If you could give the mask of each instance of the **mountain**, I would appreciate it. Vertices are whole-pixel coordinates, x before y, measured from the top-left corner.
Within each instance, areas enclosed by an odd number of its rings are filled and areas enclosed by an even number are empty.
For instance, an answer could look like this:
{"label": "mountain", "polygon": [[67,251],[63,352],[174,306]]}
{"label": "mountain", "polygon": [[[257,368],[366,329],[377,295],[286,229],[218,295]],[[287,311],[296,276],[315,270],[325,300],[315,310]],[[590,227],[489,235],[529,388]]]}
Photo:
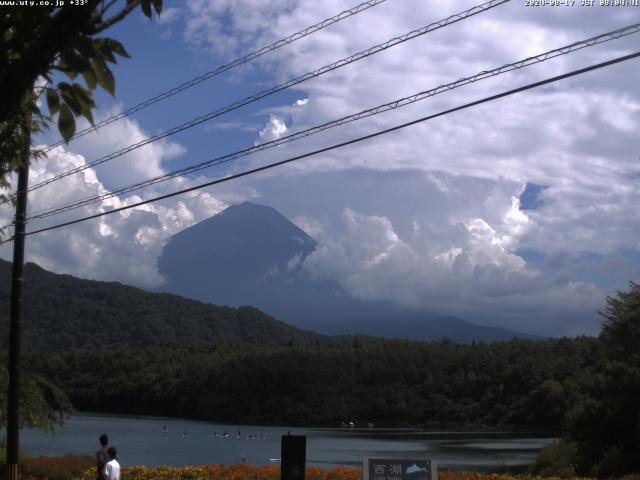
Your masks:
{"label": "mountain", "polygon": [[[491,327],[487,326],[480,326],[453,316],[445,316],[434,320],[428,321],[423,329],[424,333],[421,339],[433,341],[445,338],[455,339],[458,343],[486,342],[499,341],[508,341],[515,338],[535,340],[544,338],[542,337],[526,334],[498,326]],[[403,328],[418,328],[418,326],[405,323]]]}
{"label": "mountain", "polygon": [[416,340],[436,340],[447,338],[460,342],[506,340],[513,338],[539,338],[499,327],[482,327],[454,317],[446,317],[439,313],[413,310],[385,301],[362,301],[352,297],[343,290],[337,282],[312,280],[300,266],[316,247],[315,241],[273,208],[245,202],[228,208],[219,214],[182,231],[170,238],[158,261],[159,272],[168,280],[162,290],[205,301],[225,305],[253,305],[287,323],[329,335],[342,334],[365,334]]}
{"label": "mountain", "polygon": [[294,279],[292,275],[297,263],[302,260],[315,249],[315,242],[301,230],[272,208],[245,203],[230,207],[219,214],[178,233],[169,239],[158,262],[159,271],[168,281],[162,290],[219,304],[254,304],[255,295],[262,297],[283,279],[290,284]]}
{"label": "mountain", "polygon": [[[191,344],[214,344],[222,342],[240,342],[282,345],[292,343],[301,344],[329,342],[328,338],[280,322],[253,307],[232,308],[215,306],[165,293],[154,293],[113,282],[92,281],[49,272],[29,262],[25,267],[23,338],[26,349],[61,350],[72,348],[101,348],[114,345],[146,346],[172,343]],[[0,348],[6,348],[8,340],[8,320],[10,289],[11,263],[0,260]]]}

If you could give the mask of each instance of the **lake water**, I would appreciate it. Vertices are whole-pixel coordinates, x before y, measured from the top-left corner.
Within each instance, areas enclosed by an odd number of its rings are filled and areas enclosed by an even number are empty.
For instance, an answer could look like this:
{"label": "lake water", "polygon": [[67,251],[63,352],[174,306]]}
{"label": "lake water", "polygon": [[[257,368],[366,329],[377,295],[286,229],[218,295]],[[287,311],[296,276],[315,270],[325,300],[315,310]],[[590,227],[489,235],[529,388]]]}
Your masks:
{"label": "lake water", "polygon": [[131,417],[91,414],[70,417],[63,429],[57,429],[53,436],[37,430],[22,430],[20,440],[21,448],[33,455],[57,456],[66,453],[91,453],[98,449],[98,436],[105,431],[109,434],[111,442],[119,450],[119,459],[123,465],[181,465],[214,463],[227,464],[234,463],[244,456],[246,462],[258,465],[278,463],[280,456],[280,436],[290,433],[307,436],[307,461],[309,466],[360,465],[363,456],[388,456],[409,454],[435,460],[440,468],[482,471],[503,471],[525,466],[533,461],[539,449],[555,439],[550,436],[504,433],[435,432],[415,429],[341,428],[330,429],[324,428],[275,427],[218,424],[180,419],[156,417]]}

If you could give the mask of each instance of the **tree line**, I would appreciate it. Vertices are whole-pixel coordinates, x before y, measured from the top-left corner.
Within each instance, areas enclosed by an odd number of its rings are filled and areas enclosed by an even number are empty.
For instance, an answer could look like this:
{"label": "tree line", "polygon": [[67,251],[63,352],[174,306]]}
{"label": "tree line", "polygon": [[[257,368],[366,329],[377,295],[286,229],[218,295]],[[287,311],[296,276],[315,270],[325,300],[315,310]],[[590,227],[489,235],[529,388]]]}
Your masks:
{"label": "tree line", "polygon": [[125,346],[115,349],[89,349],[50,353],[31,354],[25,361],[33,371],[61,387],[79,410],[175,416],[226,422],[336,426],[347,420],[362,425],[449,427],[462,428],[500,428],[560,431],[569,406],[577,401],[580,392],[597,373],[592,362],[602,356],[602,349],[596,339],[586,338],[537,341],[516,340],[501,343],[462,345],[447,341],[432,343],[416,343],[395,340],[361,341],[357,339],[342,345],[309,344],[284,346],[236,344],[209,346],[170,345],[141,348]]}

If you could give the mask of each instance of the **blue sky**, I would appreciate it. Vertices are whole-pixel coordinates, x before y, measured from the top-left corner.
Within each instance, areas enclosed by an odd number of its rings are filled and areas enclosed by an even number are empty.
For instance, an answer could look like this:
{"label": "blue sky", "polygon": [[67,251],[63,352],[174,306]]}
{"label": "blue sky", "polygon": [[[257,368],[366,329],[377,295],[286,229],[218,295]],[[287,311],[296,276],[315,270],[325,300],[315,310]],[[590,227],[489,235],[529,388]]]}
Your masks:
{"label": "blue sky", "polygon": [[[346,293],[362,299],[382,300],[463,317],[470,321],[547,335],[596,334],[605,298],[640,276],[639,157],[640,96],[636,87],[637,60],[444,117],[368,142],[245,179],[28,239],[27,258],[49,269],[88,278],[119,281],[152,289],[163,283],[155,262],[169,236],[234,204],[247,200],[275,207],[315,239],[319,247],[302,265],[311,277],[338,281]],[[32,211],[90,196],[300,130],[495,67],[637,22],[640,7],[526,7],[524,1],[514,1],[290,89],[73,177],[31,194]],[[347,0],[236,0],[167,1],[162,18],[149,21],[137,12],[107,33],[122,42],[132,57],[115,65],[116,99],[99,92],[97,118],[106,117],[356,4]],[[32,166],[32,183],[68,169],[361,50],[476,5],[472,2],[390,0],[239,68],[212,79],[94,134],[51,152],[49,160]],[[218,169],[208,170],[33,224],[41,227],[147,198],[378,130],[524,84],[629,53],[639,44],[637,34],[439,95],[428,100],[264,152]],[[58,139],[54,129],[38,140],[45,144]],[[0,210],[3,222],[11,217],[9,209]],[[1,248],[0,256],[10,258],[9,247]]]}

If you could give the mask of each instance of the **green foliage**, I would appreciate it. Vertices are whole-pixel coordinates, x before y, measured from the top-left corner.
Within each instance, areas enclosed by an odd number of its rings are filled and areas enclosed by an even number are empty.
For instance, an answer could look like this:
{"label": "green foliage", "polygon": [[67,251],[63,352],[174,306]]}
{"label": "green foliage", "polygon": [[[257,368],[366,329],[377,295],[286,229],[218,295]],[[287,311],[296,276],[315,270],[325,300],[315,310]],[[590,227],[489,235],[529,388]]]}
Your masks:
{"label": "green foliage", "polygon": [[[0,89],[3,99],[0,109],[0,188],[8,187],[7,175],[21,165],[29,155],[30,131],[42,128],[57,119],[58,130],[67,143],[76,132],[76,119],[81,116],[93,124],[92,110],[96,107],[92,93],[99,86],[110,94],[115,95],[115,79],[108,65],[116,63],[117,56],[129,57],[124,47],[117,40],[95,37],[124,18],[139,6],[147,17],[152,18],[151,4],[158,15],[162,9],[162,0],[118,0],[106,3],[99,0],[89,0],[80,8],[68,3],[62,7],[5,8],[0,13]],[[80,75],[85,84],[57,81],[56,72],[66,75],[72,82]],[[35,99],[46,96],[48,115],[42,113]],[[27,120],[33,116],[33,124]]]}
{"label": "green foliage", "polygon": [[618,292],[616,297],[607,297],[607,310],[601,314],[604,318],[600,338],[607,349],[608,357],[612,360],[640,366],[640,285],[631,281],[629,292]]}
{"label": "green foliage", "polygon": [[[42,429],[46,431],[53,431],[54,426],[62,426],[65,416],[74,410],[66,394],[57,386],[45,377],[29,371],[24,371],[21,381],[20,408],[20,422],[22,427]],[[7,406],[8,372],[4,365],[0,365],[0,430],[6,426],[7,416]]]}
{"label": "green foliage", "polygon": [[[126,343],[139,346],[173,343],[196,344],[214,344],[222,342],[237,342],[285,344],[291,340],[298,345],[329,341],[325,337],[290,326],[276,320],[253,307],[232,308],[220,307],[182,298],[176,295],[153,293],[116,283],[90,281],[48,272],[33,264],[26,264],[25,270],[24,305],[23,309],[24,321],[23,341],[25,349],[58,350],[81,347],[88,348],[101,348]],[[8,308],[10,296],[10,263],[0,260],[0,340],[4,346],[8,337]]]}
{"label": "green foliage", "polygon": [[585,396],[570,413],[567,433],[568,438],[576,443],[578,452],[578,472],[603,477],[640,472],[640,457],[638,453],[640,446],[640,395],[640,285],[631,282],[629,292],[618,292],[617,296],[607,298],[608,306],[603,314],[604,320],[600,340],[604,357],[595,373],[585,385]]}
{"label": "green foliage", "polygon": [[406,426],[529,429],[560,431],[565,412],[551,418],[537,414],[547,405],[548,397],[533,393],[546,382],[558,382],[566,392],[573,390],[575,372],[587,369],[595,339],[584,338],[573,340],[515,341],[471,346],[447,342],[429,343],[383,340],[362,342],[356,349],[351,342],[338,344],[270,345],[227,343],[214,346],[174,345],[81,350],[31,355],[26,361],[39,373],[62,387],[79,410],[188,417],[214,421],[269,424],[339,425],[342,420],[364,425],[371,421],[378,426]]}
{"label": "green foliage", "polygon": [[563,479],[570,479],[576,477],[576,464],[577,448],[573,443],[562,440],[550,444],[544,447],[540,452],[534,464],[531,468],[531,473],[538,476],[547,477],[559,477]]}

